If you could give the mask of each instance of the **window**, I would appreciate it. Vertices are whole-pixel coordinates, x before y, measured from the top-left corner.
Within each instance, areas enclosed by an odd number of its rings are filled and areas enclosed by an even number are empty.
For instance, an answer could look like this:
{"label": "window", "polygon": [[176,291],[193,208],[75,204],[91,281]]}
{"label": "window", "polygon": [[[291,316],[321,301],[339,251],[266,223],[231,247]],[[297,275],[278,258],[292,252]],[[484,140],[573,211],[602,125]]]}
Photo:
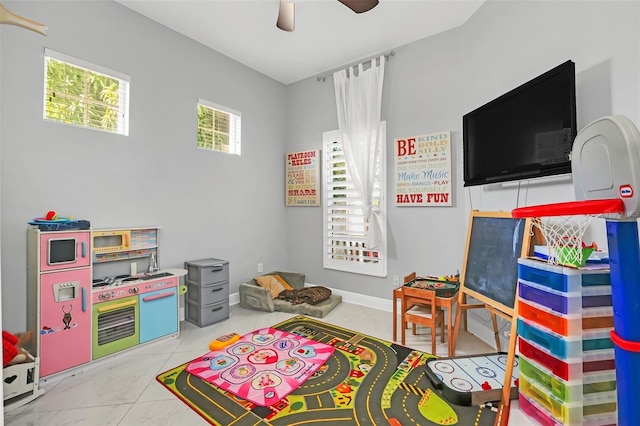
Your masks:
{"label": "window", "polygon": [[89,63],[45,48],[44,75],[44,108],[43,115],[44,119],[128,136],[129,118],[129,77],[125,75]]}
{"label": "window", "polygon": [[[381,218],[382,240],[377,250],[370,250],[366,248],[367,232],[369,231],[368,220],[363,217],[363,198],[354,187],[346,167],[345,158],[338,130],[323,133],[324,161],[323,196],[325,200],[325,206],[323,210],[324,229],[323,266],[326,268],[361,274],[383,277],[387,275],[386,245],[386,203],[385,199],[386,189],[386,144],[383,143],[378,157],[377,174],[373,204]],[[383,121],[380,128],[382,142],[386,140],[386,127]]]}
{"label": "window", "polygon": [[241,114],[228,108],[224,107],[199,99],[198,102],[198,114],[197,147],[203,149],[228,153],[237,155],[241,155]]}

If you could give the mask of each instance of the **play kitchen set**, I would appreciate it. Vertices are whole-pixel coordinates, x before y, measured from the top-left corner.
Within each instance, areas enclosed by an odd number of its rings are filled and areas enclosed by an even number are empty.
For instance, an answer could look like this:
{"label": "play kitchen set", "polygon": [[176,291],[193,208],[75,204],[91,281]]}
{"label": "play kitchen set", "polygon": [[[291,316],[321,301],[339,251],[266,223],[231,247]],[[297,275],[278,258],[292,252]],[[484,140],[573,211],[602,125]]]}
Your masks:
{"label": "play kitchen set", "polygon": [[74,229],[72,223],[66,223],[61,230],[52,230],[52,223],[33,223],[28,231],[27,328],[38,332],[32,353],[39,363],[39,377],[44,380],[112,354],[161,338],[174,338],[179,336],[178,299],[179,290],[178,282],[183,270],[158,270],[158,227],[125,228],[100,230]]}

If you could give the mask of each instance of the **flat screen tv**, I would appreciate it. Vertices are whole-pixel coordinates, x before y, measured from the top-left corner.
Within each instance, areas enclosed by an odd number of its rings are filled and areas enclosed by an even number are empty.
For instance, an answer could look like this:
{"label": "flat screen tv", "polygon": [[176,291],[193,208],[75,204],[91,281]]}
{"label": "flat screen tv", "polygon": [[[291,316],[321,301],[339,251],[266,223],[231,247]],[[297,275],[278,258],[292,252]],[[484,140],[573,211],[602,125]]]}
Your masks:
{"label": "flat screen tv", "polygon": [[463,128],[464,186],[470,186],[571,173],[571,153],[572,145],[577,133],[575,90],[575,65],[571,60],[562,64],[463,116]]}

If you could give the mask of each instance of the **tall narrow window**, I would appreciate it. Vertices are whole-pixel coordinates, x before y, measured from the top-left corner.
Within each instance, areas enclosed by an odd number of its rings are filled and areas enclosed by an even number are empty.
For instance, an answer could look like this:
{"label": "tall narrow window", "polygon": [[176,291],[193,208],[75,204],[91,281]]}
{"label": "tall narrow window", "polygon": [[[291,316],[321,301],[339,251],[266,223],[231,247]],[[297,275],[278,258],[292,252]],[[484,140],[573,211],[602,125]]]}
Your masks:
{"label": "tall narrow window", "polygon": [[199,99],[197,109],[198,120],[197,137],[197,148],[223,152],[237,155],[241,155],[241,113],[225,107],[220,106],[204,100]]}
{"label": "tall narrow window", "polygon": [[43,119],[124,135],[128,135],[129,119],[129,87],[130,77],[125,75],[49,49],[45,48],[44,75],[44,103]]}
{"label": "tall narrow window", "polygon": [[[354,187],[347,168],[339,131],[332,131],[323,133],[324,161],[323,194],[325,205],[323,210],[324,230],[323,264],[325,268],[375,276],[387,276],[386,241],[386,170],[384,166],[386,154],[386,144],[382,144],[381,151],[378,155],[377,160],[375,188],[373,200],[373,209],[377,211],[381,220],[382,235],[379,247],[374,250],[366,247],[367,235],[369,231],[369,224],[363,213],[363,197]],[[386,129],[384,121],[380,127],[382,140],[386,140]]]}

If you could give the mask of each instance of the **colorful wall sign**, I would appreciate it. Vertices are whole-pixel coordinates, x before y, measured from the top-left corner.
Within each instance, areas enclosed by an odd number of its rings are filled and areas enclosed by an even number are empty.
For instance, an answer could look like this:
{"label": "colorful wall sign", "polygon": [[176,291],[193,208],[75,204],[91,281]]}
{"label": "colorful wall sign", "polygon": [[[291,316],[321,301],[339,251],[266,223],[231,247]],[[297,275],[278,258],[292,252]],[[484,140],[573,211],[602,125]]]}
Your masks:
{"label": "colorful wall sign", "polygon": [[451,206],[451,138],[450,131],[442,132],[404,138],[395,140],[395,202],[397,206]]}
{"label": "colorful wall sign", "polygon": [[320,150],[301,151],[286,154],[286,206],[320,206]]}

